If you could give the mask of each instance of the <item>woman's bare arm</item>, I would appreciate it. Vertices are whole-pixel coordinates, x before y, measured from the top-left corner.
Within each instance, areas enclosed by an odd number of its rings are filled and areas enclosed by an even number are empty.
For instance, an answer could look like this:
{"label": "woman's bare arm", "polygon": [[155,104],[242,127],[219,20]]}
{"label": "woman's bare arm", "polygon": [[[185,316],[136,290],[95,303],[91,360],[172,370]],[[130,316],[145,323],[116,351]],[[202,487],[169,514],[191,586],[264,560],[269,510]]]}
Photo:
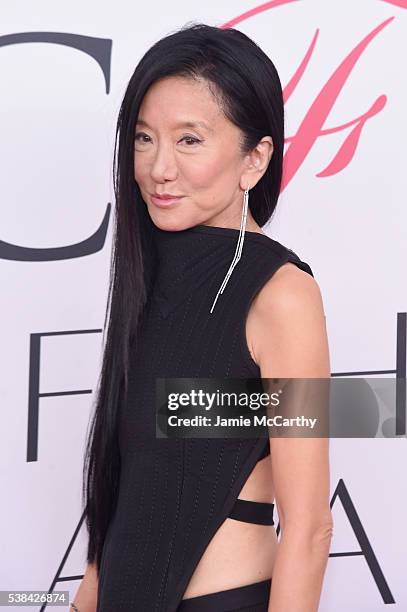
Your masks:
{"label": "woman's bare arm", "polygon": [[[269,603],[269,612],[316,612],[318,608],[324,575],[329,554],[333,523],[329,502],[329,438],[276,437],[270,438],[271,458],[271,470],[281,530],[281,536],[273,569],[272,585]],[[280,268],[262,289],[255,301],[251,318],[251,351],[259,365],[262,378],[330,378],[329,353],[322,300],[319,287],[314,278],[291,263],[287,263]]]}
{"label": "woman's bare arm", "polygon": [[[72,600],[80,612],[96,612],[97,601],[98,578],[95,563],[91,564],[88,564],[85,573],[73,600]],[[74,609],[70,606],[70,612]]]}

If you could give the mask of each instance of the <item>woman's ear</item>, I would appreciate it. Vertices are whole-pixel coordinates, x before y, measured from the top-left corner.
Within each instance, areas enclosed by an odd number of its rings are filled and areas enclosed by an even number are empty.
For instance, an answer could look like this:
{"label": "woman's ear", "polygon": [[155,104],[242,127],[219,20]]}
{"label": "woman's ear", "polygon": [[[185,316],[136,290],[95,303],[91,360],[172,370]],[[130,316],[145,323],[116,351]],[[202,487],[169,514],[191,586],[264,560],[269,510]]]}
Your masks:
{"label": "woman's ear", "polygon": [[273,142],[271,136],[264,136],[259,142],[246,156],[245,162],[246,168],[241,178],[240,185],[243,190],[249,185],[252,189],[262,177],[266,171],[273,153]]}

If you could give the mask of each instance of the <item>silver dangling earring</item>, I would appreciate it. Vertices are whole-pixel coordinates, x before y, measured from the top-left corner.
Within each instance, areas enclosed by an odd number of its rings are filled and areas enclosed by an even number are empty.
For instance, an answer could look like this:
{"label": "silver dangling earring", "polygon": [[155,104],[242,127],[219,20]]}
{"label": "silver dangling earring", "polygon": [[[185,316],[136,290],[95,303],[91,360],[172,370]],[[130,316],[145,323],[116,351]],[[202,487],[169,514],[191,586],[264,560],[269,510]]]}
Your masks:
{"label": "silver dangling earring", "polygon": [[244,192],[242,218],[240,228],[239,236],[235,253],[233,260],[218,292],[215,298],[211,308],[210,313],[212,313],[214,309],[215,305],[220,294],[222,294],[230,277],[232,273],[234,268],[240,259],[244,240],[246,225],[249,195],[249,187]]}

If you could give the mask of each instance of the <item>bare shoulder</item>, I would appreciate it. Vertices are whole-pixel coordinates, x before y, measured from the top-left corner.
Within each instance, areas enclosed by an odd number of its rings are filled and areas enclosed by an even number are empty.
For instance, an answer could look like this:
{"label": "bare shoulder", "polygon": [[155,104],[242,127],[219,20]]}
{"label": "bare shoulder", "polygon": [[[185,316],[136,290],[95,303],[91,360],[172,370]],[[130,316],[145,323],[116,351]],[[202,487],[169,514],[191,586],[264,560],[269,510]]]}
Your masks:
{"label": "bare shoulder", "polygon": [[285,319],[290,319],[294,316],[309,316],[311,311],[318,316],[324,316],[322,296],[319,285],[313,276],[301,269],[293,263],[287,262],[280,267],[264,285],[253,302],[250,314],[265,324],[269,323],[271,318],[279,317]]}
{"label": "bare shoulder", "polygon": [[324,377],[329,375],[329,360],[323,300],[319,285],[315,278],[290,261],[281,266],[265,284],[259,292],[252,304],[247,318],[246,329],[248,345],[253,358],[260,368],[262,377]]}

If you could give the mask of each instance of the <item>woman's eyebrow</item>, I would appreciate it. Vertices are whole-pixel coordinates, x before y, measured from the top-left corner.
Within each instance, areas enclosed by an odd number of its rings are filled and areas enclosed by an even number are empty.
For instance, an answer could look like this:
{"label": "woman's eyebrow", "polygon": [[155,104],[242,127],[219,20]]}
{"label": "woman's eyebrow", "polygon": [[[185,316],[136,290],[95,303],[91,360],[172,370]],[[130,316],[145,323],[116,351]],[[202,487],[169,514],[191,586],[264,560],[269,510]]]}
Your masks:
{"label": "woman's eyebrow", "polygon": [[[198,128],[202,128],[208,130],[209,132],[213,132],[213,130],[206,122],[202,121],[183,121],[185,122],[180,122],[174,125],[175,128],[183,127]],[[151,129],[147,122],[141,118],[137,119],[136,124],[137,125],[143,126],[148,128]]]}

